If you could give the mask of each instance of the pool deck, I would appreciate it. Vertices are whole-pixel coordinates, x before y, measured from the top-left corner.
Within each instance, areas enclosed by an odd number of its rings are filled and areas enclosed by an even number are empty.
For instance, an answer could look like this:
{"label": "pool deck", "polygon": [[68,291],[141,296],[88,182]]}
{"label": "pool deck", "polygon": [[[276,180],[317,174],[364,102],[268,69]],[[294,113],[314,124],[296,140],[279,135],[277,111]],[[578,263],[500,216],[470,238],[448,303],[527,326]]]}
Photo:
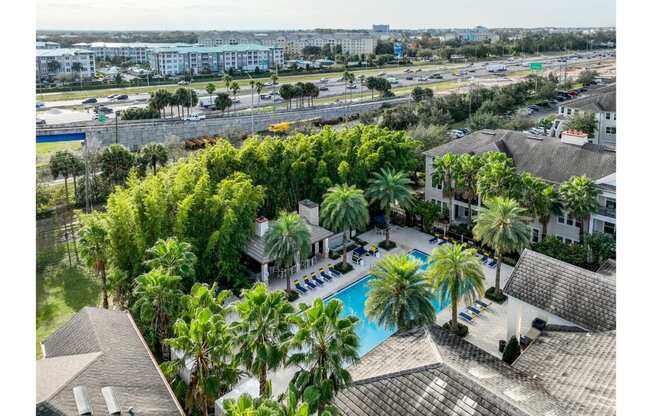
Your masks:
{"label": "pool deck", "polygon": [[[404,227],[392,226],[391,238],[398,246],[390,251],[380,250],[380,258],[369,256],[364,257],[364,265],[354,265],[351,261],[351,253],[349,253],[349,261],[355,268],[343,276],[316,288],[303,295],[294,302],[295,306],[301,303],[311,304],[318,297],[325,298],[346,287],[369,274],[369,270],[376,262],[389,254],[406,253],[413,249],[417,249],[429,255],[436,246],[428,242],[432,237],[415,229]],[[469,327],[469,333],[464,339],[497,357],[502,357],[498,350],[498,341],[506,338],[507,309],[509,300],[501,305],[494,303],[479,316],[470,323],[460,321]],[[279,394],[286,389],[297,368],[285,368],[270,374],[274,394]],[[303,275],[318,271],[329,263],[336,264],[339,260],[325,258],[312,267],[302,270],[292,277],[292,281],[296,279],[300,281]],[[358,236],[364,241],[377,244],[384,239],[384,234],[378,234],[373,230]],[[482,266],[485,277],[485,287],[493,286],[495,279],[495,270],[483,264]],[[441,325],[449,320],[451,316],[451,308],[449,306],[437,314],[436,321]],[[501,286],[506,283],[513,270],[511,266],[503,265],[501,271]],[[274,280],[269,283],[270,289],[285,289],[286,282],[282,280]],[[460,311],[465,309],[465,305],[460,303],[459,307]]]}

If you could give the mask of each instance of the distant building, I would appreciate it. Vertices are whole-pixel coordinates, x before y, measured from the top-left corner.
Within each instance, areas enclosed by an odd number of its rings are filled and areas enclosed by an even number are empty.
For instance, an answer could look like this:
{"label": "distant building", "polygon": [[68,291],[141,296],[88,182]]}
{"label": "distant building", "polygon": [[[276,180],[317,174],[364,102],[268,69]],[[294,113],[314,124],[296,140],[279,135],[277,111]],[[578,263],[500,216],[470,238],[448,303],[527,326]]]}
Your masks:
{"label": "distant building", "polygon": [[171,76],[182,74],[189,72],[193,74],[218,73],[230,72],[230,70],[247,72],[266,71],[284,64],[284,56],[282,48],[268,47],[258,44],[239,44],[237,45],[225,45],[214,47],[178,47],[153,49],[148,54],[148,61],[152,70],[162,75]]}
{"label": "distant building", "polygon": [[55,49],[60,48],[60,44],[56,42],[46,41],[36,41],[36,49]]}
{"label": "distant building", "polygon": [[71,415],[119,415],[164,416],[185,415],[172,390],[129,313],[121,311],[84,307],[42,343],[43,359],[36,361],[36,416]]}
{"label": "distant building", "polygon": [[72,45],[77,48],[81,48],[93,51],[97,61],[106,61],[114,59],[127,60],[134,63],[144,63],[148,62],[148,51],[159,48],[168,47],[190,47],[190,44],[176,43],[127,43],[105,42],[95,42],[91,43],[80,43]]}
{"label": "distant building", "polygon": [[[66,48],[58,48],[56,49],[37,49],[36,54],[36,77],[37,81],[43,81],[63,75],[68,75],[71,77],[81,77],[85,79],[90,79],[95,78],[96,73],[94,52],[82,49]],[[81,69],[77,71],[73,69],[76,63],[81,64]]]}
{"label": "distant building", "polygon": [[372,25],[372,31],[375,32],[386,33],[390,32],[390,25],[386,24],[381,24],[375,25],[376,24]]}
{"label": "distant building", "polygon": [[485,41],[496,42],[501,38],[496,33],[492,32],[485,27],[481,26],[478,26],[473,29],[465,30],[459,32],[460,39],[467,42],[487,42]]}

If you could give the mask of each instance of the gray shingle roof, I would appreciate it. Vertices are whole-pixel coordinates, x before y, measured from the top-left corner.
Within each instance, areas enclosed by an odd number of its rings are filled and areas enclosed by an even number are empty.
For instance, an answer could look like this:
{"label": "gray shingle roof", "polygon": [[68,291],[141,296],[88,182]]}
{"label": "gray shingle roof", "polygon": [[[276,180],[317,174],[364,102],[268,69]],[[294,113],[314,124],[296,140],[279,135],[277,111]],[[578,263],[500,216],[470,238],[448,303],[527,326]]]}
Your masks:
{"label": "gray shingle roof", "polygon": [[591,331],[607,331],[616,329],[616,285],[614,276],[606,276],[580,268],[525,248],[505,287],[504,292],[525,302],[540,308]]}
{"label": "gray shingle roof", "polygon": [[600,267],[596,272],[604,275],[611,276],[615,277],[616,275],[617,268],[617,264],[615,260],[611,259],[607,259]]}
{"label": "gray shingle roof", "polygon": [[564,107],[569,107],[583,111],[600,112],[616,112],[616,84],[612,84],[604,87],[595,89],[590,92],[588,96],[581,97],[570,100],[563,104]]}
{"label": "gray shingle roof", "polygon": [[107,414],[107,408],[101,392],[102,387],[111,386],[124,413],[132,406],[138,415],[180,415],[184,414],[131,317],[127,312],[115,311],[85,307],[58,330],[43,342],[46,358],[37,362],[37,414],[49,415],[54,414],[77,415],[77,410],[72,390],[75,386],[87,386],[94,414]]}
{"label": "gray shingle roof", "polygon": [[464,137],[447,143],[429,150],[423,154],[431,156],[440,156],[447,153],[462,154],[467,153],[480,154],[492,151],[500,151],[511,157],[517,170],[529,172],[534,175],[554,183],[561,183],[573,176],[585,175],[591,179],[596,180],[616,172],[616,153],[602,146],[591,144],[586,144],[582,147],[563,143],[558,138],[539,136],[534,140],[530,135],[515,131],[498,129],[478,131]]}
{"label": "gray shingle roof", "polygon": [[[350,369],[355,383],[339,392],[334,401],[334,405],[347,415],[359,416],[376,415],[443,415],[466,416],[513,415],[517,416],[530,415],[558,416],[567,414],[559,402],[553,397],[532,377],[511,367],[495,357],[461,338],[449,334],[438,326],[434,325],[427,330],[419,329],[405,334],[392,336],[362,358],[360,362]],[[424,360],[418,360],[421,353]]]}
{"label": "gray shingle roof", "polygon": [[[255,235],[244,248],[244,253],[261,264],[268,263],[274,260],[265,254],[265,248],[264,237]],[[313,244],[324,239],[333,236],[332,232],[320,226],[307,223],[311,236],[311,244]],[[273,221],[270,221],[269,227],[273,226]]]}
{"label": "gray shingle roof", "polygon": [[536,374],[537,378],[550,394],[562,401],[570,414],[590,416],[611,416],[616,414],[616,332],[588,333],[552,332],[546,330],[527,348],[514,364],[514,367],[530,374]]}

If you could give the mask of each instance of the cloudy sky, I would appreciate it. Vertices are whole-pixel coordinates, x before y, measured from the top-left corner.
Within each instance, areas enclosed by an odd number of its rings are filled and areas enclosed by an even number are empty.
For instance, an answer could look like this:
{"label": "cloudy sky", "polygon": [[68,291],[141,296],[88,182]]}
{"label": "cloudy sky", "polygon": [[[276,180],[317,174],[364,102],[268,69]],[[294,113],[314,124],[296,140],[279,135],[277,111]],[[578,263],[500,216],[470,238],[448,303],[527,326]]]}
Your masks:
{"label": "cloudy sky", "polygon": [[469,27],[480,25],[491,27],[582,26],[616,26],[615,0],[413,0],[409,1],[391,0],[165,0],[37,0],[37,29],[44,30],[70,29],[85,30],[238,30],[340,28],[368,28],[374,23],[387,23],[396,28],[430,28]]}

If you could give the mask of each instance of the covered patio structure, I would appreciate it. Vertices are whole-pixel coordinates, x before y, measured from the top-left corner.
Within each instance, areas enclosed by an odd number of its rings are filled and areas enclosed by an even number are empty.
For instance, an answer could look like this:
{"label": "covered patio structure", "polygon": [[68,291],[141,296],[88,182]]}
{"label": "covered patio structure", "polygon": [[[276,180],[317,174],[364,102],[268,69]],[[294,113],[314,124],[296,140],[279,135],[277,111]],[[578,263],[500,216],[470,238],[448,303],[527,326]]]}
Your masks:
{"label": "covered patio structure", "polygon": [[310,237],[311,249],[306,259],[293,265],[293,266],[284,270],[281,265],[275,263],[277,259],[269,257],[265,251],[265,243],[264,238],[265,234],[273,222],[264,217],[260,217],[256,219],[256,231],[254,236],[244,248],[244,253],[250,261],[249,265],[256,277],[256,280],[268,283],[270,279],[285,279],[287,275],[291,275],[312,266],[321,259],[329,255],[329,239],[335,234],[327,229],[319,226],[319,206],[314,202],[307,200],[299,201],[299,214],[305,219],[310,232]]}

